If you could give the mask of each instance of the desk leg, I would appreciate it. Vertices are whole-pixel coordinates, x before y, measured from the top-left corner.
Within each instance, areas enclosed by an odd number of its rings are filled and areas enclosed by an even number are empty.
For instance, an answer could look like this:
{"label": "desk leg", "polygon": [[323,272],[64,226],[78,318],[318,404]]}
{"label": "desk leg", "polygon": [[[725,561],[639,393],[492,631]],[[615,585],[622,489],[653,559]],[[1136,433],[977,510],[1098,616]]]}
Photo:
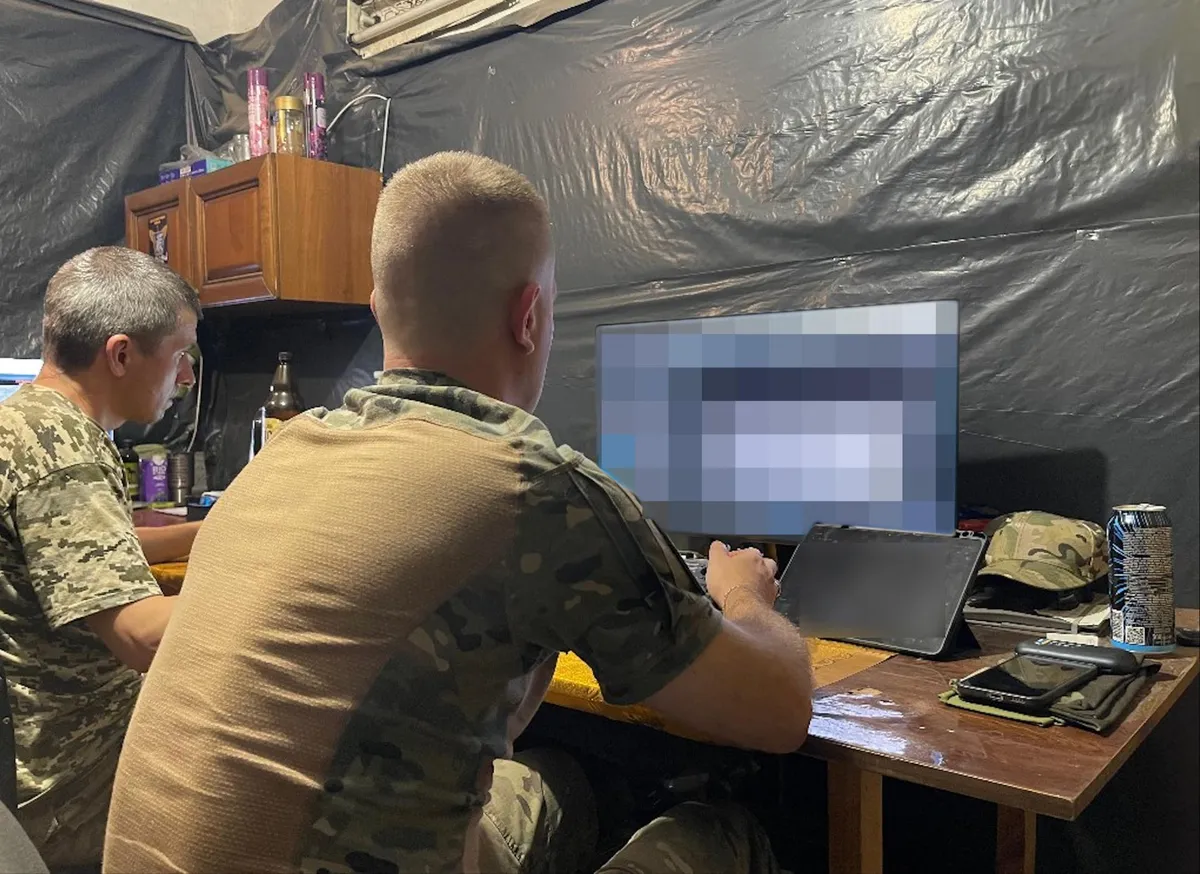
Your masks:
{"label": "desk leg", "polygon": [[1035,813],[998,804],[997,829],[997,847],[996,868],[997,874],[1034,874],[1036,861],[1036,840],[1037,818]]}
{"label": "desk leg", "polygon": [[850,764],[830,762],[827,766],[828,783],[829,853],[829,874],[881,874],[883,865],[882,806],[882,775],[866,772]]}

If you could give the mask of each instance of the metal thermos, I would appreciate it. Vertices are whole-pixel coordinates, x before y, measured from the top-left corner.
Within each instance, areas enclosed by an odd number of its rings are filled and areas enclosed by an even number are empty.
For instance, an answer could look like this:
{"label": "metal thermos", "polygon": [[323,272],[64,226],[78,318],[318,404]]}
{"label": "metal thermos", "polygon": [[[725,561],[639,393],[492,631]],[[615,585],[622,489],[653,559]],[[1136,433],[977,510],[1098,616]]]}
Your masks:
{"label": "metal thermos", "polygon": [[177,505],[186,504],[192,488],[192,456],[184,451],[170,454],[168,461],[168,490],[170,500]]}

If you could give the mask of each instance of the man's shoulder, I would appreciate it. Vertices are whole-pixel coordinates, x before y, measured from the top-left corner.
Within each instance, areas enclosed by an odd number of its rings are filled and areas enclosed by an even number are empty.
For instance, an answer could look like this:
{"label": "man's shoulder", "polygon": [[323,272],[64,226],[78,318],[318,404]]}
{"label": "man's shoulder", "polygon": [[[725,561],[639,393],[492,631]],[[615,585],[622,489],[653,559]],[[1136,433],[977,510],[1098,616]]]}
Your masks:
{"label": "man's shoulder", "polygon": [[106,438],[94,421],[58,393],[48,389],[27,386],[0,405],[0,479],[19,486],[43,477],[57,470],[83,464],[104,464],[112,461],[105,449]]}
{"label": "man's shoulder", "polygon": [[527,478],[535,495],[542,493],[560,493],[565,490],[602,493],[613,503],[624,509],[626,505],[637,515],[643,510],[634,495],[607,473],[592,459],[567,444],[555,444],[551,440],[534,448],[526,455]]}
{"label": "man's shoulder", "polygon": [[525,455],[529,470],[518,525],[518,548],[527,551],[549,539],[577,542],[581,555],[591,549],[602,549],[607,540],[624,530],[632,535],[632,529],[645,524],[644,510],[637,498],[587,456],[565,444],[546,449],[544,454]]}
{"label": "man's shoulder", "polygon": [[[331,428],[341,430],[373,429],[383,427],[401,428],[411,424],[440,426],[464,436],[492,444],[502,444],[512,451],[507,457],[517,459],[523,480],[529,481],[578,461],[583,457],[567,446],[558,446],[547,426],[533,414],[480,393],[455,385],[407,386],[404,393],[387,392],[388,386],[355,389],[347,394],[345,405],[335,409],[315,409],[304,415]],[[454,442],[452,451],[462,451],[474,441]]]}

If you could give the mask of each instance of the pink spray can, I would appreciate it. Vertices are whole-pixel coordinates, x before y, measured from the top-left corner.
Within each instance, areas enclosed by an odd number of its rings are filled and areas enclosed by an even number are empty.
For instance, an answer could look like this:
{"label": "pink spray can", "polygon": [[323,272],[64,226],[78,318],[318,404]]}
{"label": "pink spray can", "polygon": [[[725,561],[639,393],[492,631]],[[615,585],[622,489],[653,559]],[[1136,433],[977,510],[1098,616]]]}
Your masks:
{"label": "pink spray can", "polygon": [[251,158],[267,154],[270,150],[270,127],[269,92],[266,68],[251,68],[247,74],[247,103],[248,129]]}

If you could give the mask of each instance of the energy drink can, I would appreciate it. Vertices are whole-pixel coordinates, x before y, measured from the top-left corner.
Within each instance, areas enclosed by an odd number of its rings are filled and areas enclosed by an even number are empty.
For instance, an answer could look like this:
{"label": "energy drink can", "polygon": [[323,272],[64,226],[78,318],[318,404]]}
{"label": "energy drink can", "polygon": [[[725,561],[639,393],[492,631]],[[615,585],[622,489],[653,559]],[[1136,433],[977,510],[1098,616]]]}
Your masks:
{"label": "energy drink can", "polygon": [[1172,524],[1164,506],[1143,503],[1116,506],[1107,526],[1110,561],[1109,569],[1112,642],[1115,647],[1142,653],[1165,653],[1173,651],[1176,645],[1173,570]]}

